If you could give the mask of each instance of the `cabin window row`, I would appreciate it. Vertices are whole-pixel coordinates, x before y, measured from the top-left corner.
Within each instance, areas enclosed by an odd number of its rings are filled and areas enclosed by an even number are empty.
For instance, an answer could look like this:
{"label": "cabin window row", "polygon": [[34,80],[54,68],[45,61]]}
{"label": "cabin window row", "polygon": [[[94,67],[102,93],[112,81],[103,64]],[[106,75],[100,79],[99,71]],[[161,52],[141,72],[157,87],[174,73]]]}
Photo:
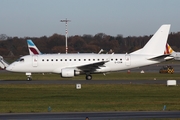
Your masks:
{"label": "cabin window row", "polygon": [[[105,61],[105,59],[42,59],[42,61]],[[111,59],[111,61],[120,61],[118,60],[122,61],[122,59]]]}

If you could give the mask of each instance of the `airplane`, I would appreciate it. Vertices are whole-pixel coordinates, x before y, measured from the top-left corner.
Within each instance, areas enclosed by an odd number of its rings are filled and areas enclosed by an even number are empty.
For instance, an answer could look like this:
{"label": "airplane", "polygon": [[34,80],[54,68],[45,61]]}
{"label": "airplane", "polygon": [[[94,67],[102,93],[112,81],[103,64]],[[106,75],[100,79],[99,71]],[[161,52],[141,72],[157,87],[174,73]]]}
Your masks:
{"label": "airplane", "polygon": [[176,52],[172,49],[168,43],[167,42],[166,47],[164,53],[165,54],[171,54],[169,55],[175,59],[173,60],[180,60],[180,52]]}
{"label": "airplane", "polygon": [[2,56],[0,56],[0,68],[5,69],[7,69],[5,68],[9,66],[9,63],[8,63],[4,60]]}
{"label": "airplane", "polygon": [[33,42],[32,40],[28,39],[27,41],[29,53],[31,55],[42,54]]}
{"label": "airplane", "polygon": [[32,80],[32,76],[31,78],[32,73],[56,73],[61,75],[61,77],[74,77],[78,75],[85,74],[86,78],[86,80],[90,80],[92,79],[92,75],[90,74],[103,73],[112,72],[116,71],[125,70],[138,67],[154,64],[162,62],[167,60],[168,59],[173,59],[173,57],[168,58],[169,54],[164,55],[164,46],[166,45],[169,32],[170,28],[170,24],[165,24],[160,27],[157,31],[146,44],[143,48],[140,49],[129,54],[113,54],[115,53],[109,54],[92,54],[94,53],[88,54],[87,53],[81,54],[44,54],[30,55],[26,55],[21,57],[16,61],[9,65],[6,69],[7,71],[16,72],[22,72],[26,74],[27,76],[27,80]]}

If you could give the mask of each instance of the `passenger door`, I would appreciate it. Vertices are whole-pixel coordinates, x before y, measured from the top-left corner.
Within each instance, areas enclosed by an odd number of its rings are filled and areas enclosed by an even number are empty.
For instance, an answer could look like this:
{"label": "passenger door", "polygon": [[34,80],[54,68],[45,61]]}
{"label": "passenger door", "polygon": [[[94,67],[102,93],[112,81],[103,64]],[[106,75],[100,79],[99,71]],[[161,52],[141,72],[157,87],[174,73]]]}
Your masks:
{"label": "passenger door", "polygon": [[33,60],[32,58],[33,62],[32,60],[33,66],[33,67],[37,67],[38,65],[38,56],[36,55],[34,55],[32,56]]}

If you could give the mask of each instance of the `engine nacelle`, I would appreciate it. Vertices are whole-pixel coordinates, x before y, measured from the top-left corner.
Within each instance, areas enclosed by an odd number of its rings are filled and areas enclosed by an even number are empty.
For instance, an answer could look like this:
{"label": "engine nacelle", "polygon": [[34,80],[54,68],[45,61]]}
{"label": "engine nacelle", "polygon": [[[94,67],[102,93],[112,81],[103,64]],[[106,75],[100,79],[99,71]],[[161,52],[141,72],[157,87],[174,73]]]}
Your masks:
{"label": "engine nacelle", "polygon": [[78,71],[74,71],[76,70],[72,69],[65,68],[61,70],[61,76],[64,77],[74,77],[75,75],[79,75],[81,73]]}

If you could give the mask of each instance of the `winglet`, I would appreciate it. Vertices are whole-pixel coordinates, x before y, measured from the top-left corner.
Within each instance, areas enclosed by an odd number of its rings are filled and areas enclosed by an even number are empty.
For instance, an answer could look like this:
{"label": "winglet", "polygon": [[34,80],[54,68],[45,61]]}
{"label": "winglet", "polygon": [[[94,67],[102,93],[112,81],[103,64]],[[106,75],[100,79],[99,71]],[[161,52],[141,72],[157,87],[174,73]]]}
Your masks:
{"label": "winglet", "polygon": [[27,40],[28,47],[29,53],[30,55],[41,54],[42,54],[32,41],[33,40],[28,39],[30,40]]}

